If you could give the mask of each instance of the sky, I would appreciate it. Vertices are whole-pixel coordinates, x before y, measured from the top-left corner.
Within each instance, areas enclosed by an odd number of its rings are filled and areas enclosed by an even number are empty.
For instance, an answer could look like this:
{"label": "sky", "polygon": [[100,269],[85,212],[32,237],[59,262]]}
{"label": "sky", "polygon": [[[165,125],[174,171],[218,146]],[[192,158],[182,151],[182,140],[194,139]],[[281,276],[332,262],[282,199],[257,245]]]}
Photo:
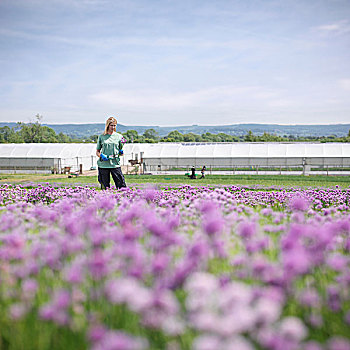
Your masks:
{"label": "sky", "polygon": [[350,123],[350,0],[106,0],[0,0],[0,122],[31,122],[38,113],[46,124],[81,123],[102,123],[111,115],[116,116],[119,123],[126,125],[218,125],[248,123],[289,124],[325,124]]}

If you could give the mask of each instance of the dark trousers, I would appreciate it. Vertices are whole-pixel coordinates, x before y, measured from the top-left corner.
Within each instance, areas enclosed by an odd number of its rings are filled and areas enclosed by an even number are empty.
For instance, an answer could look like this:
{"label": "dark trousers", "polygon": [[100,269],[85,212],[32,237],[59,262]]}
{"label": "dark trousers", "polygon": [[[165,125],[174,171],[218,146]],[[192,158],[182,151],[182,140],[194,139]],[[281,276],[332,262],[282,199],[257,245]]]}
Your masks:
{"label": "dark trousers", "polygon": [[110,175],[112,175],[116,188],[120,189],[118,188],[126,187],[126,185],[124,177],[120,167],[114,168],[102,168],[98,167],[98,181],[101,185],[101,189],[111,188],[110,187]]}

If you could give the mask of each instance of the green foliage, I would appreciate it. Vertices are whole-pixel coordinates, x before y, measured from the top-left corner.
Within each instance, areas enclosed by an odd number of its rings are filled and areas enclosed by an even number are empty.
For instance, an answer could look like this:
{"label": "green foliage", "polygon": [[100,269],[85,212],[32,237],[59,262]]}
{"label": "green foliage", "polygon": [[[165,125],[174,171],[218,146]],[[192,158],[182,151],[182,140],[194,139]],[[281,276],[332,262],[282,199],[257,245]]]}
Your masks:
{"label": "green foliage", "polygon": [[135,141],[139,139],[139,137],[138,132],[134,130],[129,130],[124,133],[123,134],[123,135],[127,142],[131,143],[136,142],[138,141]]}
{"label": "green foliage", "polygon": [[61,132],[58,134],[51,128],[47,126],[41,124],[43,117],[37,113],[35,122],[26,123],[18,122],[16,126],[11,128],[9,126],[5,126],[0,128],[0,143],[61,143],[84,142],[96,142],[94,138],[92,137],[86,140],[84,139],[73,139],[69,136]]}
{"label": "green foliage", "polygon": [[[184,175],[129,175],[125,174],[126,183],[131,187],[138,184],[154,183],[160,186],[167,184],[189,184],[193,186],[214,185],[244,185],[253,186],[257,184],[262,187],[266,186],[315,187],[330,187],[338,185],[342,188],[348,188],[350,184],[350,180],[348,176],[337,176],[315,175],[306,176],[294,175],[213,175],[208,173],[204,179],[193,180]],[[33,174],[5,174],[0,176],[0,182],[13,183],[24,183],[33,182],[72,185],[97,185],[97,176],[80,176],[76,178],[67,178],[66,174],[60,178],[47,174],[43,175]]]}
{"label": "green foliage", "polygon": [[42,126],[41,125],[42,115],[41,117],[38,113],[36,116],[36,120],[37,121],[26,124],[21,122],[17,124],[22,128],[19,132],[23,139],[25,143],[35,143],[44,142],[42,141],[44,134],[44,130]]}
{"label": "green foliage", "polygon": [[7,126],[0,128],[0,142],[3,143],[19,143],[24,142],[22,136],[16,130],[16,128],[11,128]]}
{"label": "green foliage", "polygon": [[[128,143],[146,143],[169,142],[319,142],[323,143],[328,142],[350,142],[350,129],[347,136],[339,137],[334,135],[324,136],[305,136],[285,135],[281,136],[271,133],[265,132],[261,135],[256,135],[250,130],[244,135],[230,135],[222,132],[216,133],[206,132],[200,135],[191,132],[183,134],[176,130],[169,132],[167,136],[160,138],[157,131],[152,128],[144,131],[141,136],[136,130],[128,130],[122,134]],[[38,142],[45,143],[49,142],[52,143],[73,143],[80,142],[93,143],[97,142],[98,135],[93,133],[90,137],[78,138],[69,136],[61,132],[58,134],[50,127],[41,125],[42,117],[37,113],[35,122],[26,123],[20,122],[14,127],[10,128],[9,126],[0,127],[0,143],[34,143]]]}
{"label": "green foliage", "polygon": [[59,144],[60,143],[67,143],[71,142],[72,138],[65,134],[64,135],[61,131],[57,136]]}
{"label": "green foliage", "polygon": [[175,142],[183,142],[184,140],[184,138],[182,134],[176,130],[172,131],[167,135],[168,140],[170,138],[171,138],[175,140]]}
{"label": "green foliage", "polygon": [[159,141],[161,142],[175,142],[177,141],[173,138],[167,138],[169,137],[165,138],[164,138]]}
{"label": "green foliage", "polygon": [[188,133],[183,135],[184,139],[184,142],[196,142],[196,139],[198,135],[197,135],[193,133]]}
{"label": "green foliage", "polygon": [[218,142],[235,142],[234,136],[225,134],[226,133],[221,133],[217,134],[217,136],[218,137],[220,141]]}
{"label": "green foliage", "polygon": [[253,142],[257,141],[255,136],[254,135],[250,129],[246,135],[245,134],[244,141],[249,142]]}
{"label": "green foliage", "polygon": [[158,138],[159,140],[158,132],[157,132],[152,128],[153,129],[148,129],[144,132],[143,137],[144,135],[145,140],[153,140],[150,142],[154,141],[152,142],[157,142]]}

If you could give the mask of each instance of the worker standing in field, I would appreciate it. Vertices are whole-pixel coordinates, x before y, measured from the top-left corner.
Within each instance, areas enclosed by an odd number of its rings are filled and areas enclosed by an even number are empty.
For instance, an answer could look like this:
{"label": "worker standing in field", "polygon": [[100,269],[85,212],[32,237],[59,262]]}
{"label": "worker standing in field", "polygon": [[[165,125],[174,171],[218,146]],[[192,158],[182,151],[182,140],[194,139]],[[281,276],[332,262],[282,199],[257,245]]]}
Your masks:
{"label": "worker standing in field", "polygon": [[201,175],[200,179],[205,178],[205,176],[206,166],[204,165],[201,170]]}
{"label": "worker standing in field", "polygon": [[125,180],[120,165],[120,158],[123,154],[123,149],[124,140],[122,135],[116,132],[117,122],[116,117],[110,116],[106,122],[104,133],[98,137],[96,154],[99,159],[97,162],[98,168],[98,180],[101,185],[101,189],[110,188],[110,175],[112,175],[115,185],[118,189],[126,186]]}
{"label": "worker standing in field", "polygon": [[190,178],[192,179],[196,179],[195,168],[195,166],[193,166],[192,165]]}

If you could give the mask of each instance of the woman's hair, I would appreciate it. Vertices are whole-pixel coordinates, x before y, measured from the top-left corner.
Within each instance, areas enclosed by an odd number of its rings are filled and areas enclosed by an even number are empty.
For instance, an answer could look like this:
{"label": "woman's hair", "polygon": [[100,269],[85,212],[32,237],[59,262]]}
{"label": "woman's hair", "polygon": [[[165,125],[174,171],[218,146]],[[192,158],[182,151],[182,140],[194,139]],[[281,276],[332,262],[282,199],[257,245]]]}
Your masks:
{"label": "woman's hair", "polygon": [[107,119],[105,126],[105,129],[103,134],[106,135],[108,131],[109,126],[112,122],[113,123],[117,124],[117,121],[115,117],[111,116]]}

